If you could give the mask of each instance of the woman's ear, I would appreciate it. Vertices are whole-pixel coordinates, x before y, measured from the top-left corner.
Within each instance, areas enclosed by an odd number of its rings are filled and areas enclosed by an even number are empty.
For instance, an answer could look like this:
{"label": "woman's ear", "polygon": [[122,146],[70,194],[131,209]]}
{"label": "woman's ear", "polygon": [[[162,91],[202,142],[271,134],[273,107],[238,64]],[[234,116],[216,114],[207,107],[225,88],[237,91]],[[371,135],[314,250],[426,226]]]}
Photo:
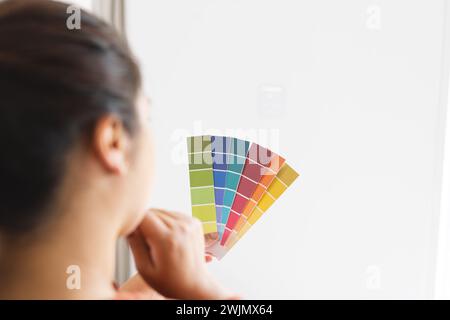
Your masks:
{"label": "woman's ear", "polygon": [[128,171],[129,163],[129,137],[125,129],[121,120],[114,116],[110,115],[101,118],[97,123],[94,131],[93,144],[95,152],[100,162],[106,170],[118,175],[123,175]]}

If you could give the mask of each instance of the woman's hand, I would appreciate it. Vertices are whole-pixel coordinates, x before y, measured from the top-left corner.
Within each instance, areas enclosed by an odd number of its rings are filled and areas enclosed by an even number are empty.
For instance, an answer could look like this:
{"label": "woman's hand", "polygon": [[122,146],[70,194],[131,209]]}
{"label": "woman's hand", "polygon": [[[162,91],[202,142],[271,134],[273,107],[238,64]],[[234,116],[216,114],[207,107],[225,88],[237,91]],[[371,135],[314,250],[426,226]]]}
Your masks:
{"label": "woman's hand", "polygon": [[224,299],[231,298],[230,294],[212,278],[207,269],[204,255],[205,243],[201,223],[197,220],[182,214],[158,210],[150,210],[137,229],[129,237],[129,242],[134,255],[137,269],[146,282],[164,296],[179,299]]}

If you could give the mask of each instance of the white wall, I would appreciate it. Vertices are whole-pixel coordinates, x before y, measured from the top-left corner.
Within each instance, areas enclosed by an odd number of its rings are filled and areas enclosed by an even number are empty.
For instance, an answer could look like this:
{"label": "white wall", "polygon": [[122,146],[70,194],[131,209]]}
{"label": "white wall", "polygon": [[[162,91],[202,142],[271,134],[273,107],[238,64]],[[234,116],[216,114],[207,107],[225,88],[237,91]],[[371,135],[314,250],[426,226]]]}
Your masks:
{"label": "white wall", "polygon": [[437,262],[436,285],[436,298],[441,299],[450,299],[450,196],[450,129],[448,125],[450,122],[450,112],[448,112],[448,105],[450,101],[450,89],[449,87],[447,99],[446,126],[445,134],[443,175],[442,184],[440,213],[439,234],[438,257]]}
{"label": "white wall", "polygon": [[77,5],[84,9],[88,10],[92,10],[93,6],[93,4],[94,0],[61,0],[61,2],[64,2]]}
{"label": "white wall", "polygon": [[[241,129],[236,135],[245,136],[245,129],[263,129],[252,139],[277,150],[301,173],[301,177],[224,260],[211,265],[212,273],[249,298],[432,298],[434,290],[445,112],[447,68],[443,69],[444,16],[447,12],[444,0],[341,0],[300,1],[288,0],[195,0],[127,1],[128,37],[142,64],[146,82],[145,88],[153,99],[153,123],[155,134],[158,168],[152,205],[190,212],[187,165],[179,163],[177,156],[184,158],[184,134],[194,134],[196,126],[221,131]],[[279,140],[264,138],[267,132],[278,132]],[[271,90],[279,91],[272,99],[266,97]]]}

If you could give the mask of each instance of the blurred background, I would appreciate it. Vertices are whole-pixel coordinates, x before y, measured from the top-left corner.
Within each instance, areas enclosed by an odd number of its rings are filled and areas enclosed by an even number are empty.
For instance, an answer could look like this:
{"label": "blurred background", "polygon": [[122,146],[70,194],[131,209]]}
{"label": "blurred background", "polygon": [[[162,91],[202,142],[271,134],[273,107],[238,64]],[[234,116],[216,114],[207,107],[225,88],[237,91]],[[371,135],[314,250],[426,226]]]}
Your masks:
{"label": "blurred background", "polygon": [[[446,129],[449,63],[449,5],[447,0],[166,0],[84,0],[72,2],[97,14],[114,25],[129,41],[142,67],[147,95],[151,97],[157,168],[152,205],[190,213],[190,205],[185,136],[196,134],[226,134],[252,140],[277,151],[301,174],[299,179],[222,261],[210,264],[211,271],[231,288],[248,298],[450,298],[450,204],[450,140]],[[122,281],[135,271],[126,243],[118,243],[117,280]]]}

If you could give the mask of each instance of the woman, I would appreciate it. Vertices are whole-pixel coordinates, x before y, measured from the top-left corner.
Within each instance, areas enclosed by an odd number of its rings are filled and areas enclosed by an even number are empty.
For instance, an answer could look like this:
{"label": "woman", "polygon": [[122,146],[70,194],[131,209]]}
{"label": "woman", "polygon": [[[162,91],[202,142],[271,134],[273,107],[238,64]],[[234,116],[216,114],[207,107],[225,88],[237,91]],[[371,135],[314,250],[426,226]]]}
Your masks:
{"label": "woman", "polygon": [[[160,210],[144,211],[150,193],[152,154],[149,122],[149,106],[141,91],[141,78],[138,66],[126,45],[109,26],[86,12],[81,12],[81,30],[69,30],[66,25],[68,5],[44,0],[15,0],[0,3],[0,150],[0,299],[31,298],[48,299],[157,298],[222,299],[230,297],[229,293],[212,278],[205,267],[204,242],[200,222],[184,215]],[[113,284],[116,239],[120,236],[128,236],[139,274],[117,291]],[[72,287],[69,278],[78,276],[80,284]]]}

